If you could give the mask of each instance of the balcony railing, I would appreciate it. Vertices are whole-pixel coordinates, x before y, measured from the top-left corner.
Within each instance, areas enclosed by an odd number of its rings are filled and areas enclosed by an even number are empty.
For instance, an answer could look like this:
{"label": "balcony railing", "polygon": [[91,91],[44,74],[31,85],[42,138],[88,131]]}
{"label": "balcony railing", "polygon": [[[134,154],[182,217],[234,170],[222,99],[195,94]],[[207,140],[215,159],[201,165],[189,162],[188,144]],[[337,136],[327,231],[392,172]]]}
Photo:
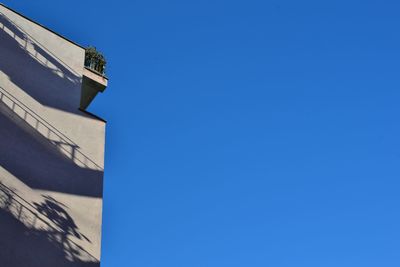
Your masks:
{"label": "balcony railing", "polygon": [[94,47],[90,47],[86,49],[85,58],[85,67],[86,67],[98,73],[103,76],[105,76],[105,73],[106,61],[103,55],[99,52]]}

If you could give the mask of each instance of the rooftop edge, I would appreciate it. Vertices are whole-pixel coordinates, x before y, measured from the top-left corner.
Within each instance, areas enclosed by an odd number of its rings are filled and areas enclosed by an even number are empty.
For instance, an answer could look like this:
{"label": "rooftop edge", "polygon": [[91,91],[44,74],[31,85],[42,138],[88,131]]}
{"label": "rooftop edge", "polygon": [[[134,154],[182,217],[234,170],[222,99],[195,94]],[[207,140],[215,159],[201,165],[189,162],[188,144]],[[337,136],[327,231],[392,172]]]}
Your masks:
{"label": "rooftop edge", "polygon": [[9,10],[35,24],[58,36],[67,41],[85,50],[87,48],[73,41],[58,33],[43,25],[33,20],[17,11],[7,6],[1,2],[0,1],[0,6],[1,6]]}

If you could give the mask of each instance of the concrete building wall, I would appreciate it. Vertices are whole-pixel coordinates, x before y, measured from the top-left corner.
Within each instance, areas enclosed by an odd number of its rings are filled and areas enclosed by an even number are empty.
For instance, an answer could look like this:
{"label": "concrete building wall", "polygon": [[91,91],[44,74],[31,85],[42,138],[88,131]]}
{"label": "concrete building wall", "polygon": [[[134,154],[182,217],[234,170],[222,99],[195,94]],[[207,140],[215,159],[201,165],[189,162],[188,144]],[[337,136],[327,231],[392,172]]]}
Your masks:
{"label": "concrete building wall", "polygon": [[[0,219],[0,243],[0,262],[10,262],[11,266],[98,266],[100,259],[102,195],[104,156],[105,122],[79,110],[85,49],[71,42],[5,7],[0,4]],[[2,232],[14,235],[3,235],[10,238],[3,238]],[[29,238],[21,232],[30,232]]]}

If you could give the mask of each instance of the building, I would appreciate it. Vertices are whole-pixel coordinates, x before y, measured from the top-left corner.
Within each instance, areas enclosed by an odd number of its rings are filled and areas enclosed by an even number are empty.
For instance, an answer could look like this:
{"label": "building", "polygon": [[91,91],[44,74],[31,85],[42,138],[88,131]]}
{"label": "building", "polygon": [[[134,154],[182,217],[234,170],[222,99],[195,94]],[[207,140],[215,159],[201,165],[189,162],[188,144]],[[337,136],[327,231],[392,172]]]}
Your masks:
{"label": "building", "polygon": [[100,266],[103,176],[104,164],[105,121],[85,110],[98,92],[102,92],[107,85],[107,79],[98,67],[94,68],[90,58],[85,57],[86,49],[39,24],[0,4],[0,266],[9,267],[29,267]]}

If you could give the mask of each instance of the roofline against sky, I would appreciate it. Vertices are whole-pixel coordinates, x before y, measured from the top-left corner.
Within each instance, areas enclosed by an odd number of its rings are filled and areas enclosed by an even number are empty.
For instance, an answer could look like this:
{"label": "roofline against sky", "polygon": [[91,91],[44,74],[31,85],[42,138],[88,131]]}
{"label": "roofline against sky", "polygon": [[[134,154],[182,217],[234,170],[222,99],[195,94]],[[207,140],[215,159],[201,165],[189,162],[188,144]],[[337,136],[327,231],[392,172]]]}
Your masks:
{"label": "roofline against sky", "polygon": [[[86,50],[86,48],[84,46],[80,45],[73,41],[58,33],[39,23],[29,18],[24,15],[5,5],[4,3],[0,2],[0,6],[1,6],[16,14],[29,21],[35,24],[52,33],[56,35],[70,43],[84,50]],[[93,118],[103,122],[106,123],[108,122],[104,119],[92,113],[85,110],[79,109],[80,111]]]}
{"label": "roofline against sky", "polygon": [[2,6],[7,9],[22,17],[35,24],[58,36],[67,41],[85,50],[87,48],[69,39],[64,36],[37,22],[22,14],[7,6],[1,2],[0,1],[0,6]]}

